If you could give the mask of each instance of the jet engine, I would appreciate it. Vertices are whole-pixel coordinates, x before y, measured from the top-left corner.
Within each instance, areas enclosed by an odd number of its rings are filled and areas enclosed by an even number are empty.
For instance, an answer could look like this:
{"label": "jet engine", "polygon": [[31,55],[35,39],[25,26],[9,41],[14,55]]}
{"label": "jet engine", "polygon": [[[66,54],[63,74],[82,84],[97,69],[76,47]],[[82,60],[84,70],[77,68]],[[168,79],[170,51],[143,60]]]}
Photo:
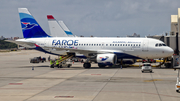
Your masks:
{"label": "jet engine", "polygon": [[116,64],[117,60],[117,56],[114,54],[97,54],[97,55],[96,59],[97,63],[112,64]]}

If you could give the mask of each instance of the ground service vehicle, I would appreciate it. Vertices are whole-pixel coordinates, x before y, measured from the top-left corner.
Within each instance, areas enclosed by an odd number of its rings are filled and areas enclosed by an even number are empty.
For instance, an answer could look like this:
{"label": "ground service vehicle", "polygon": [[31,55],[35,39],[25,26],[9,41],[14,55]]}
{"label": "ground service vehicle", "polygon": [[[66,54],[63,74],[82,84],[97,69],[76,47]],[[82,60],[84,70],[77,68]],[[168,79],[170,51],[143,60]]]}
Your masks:
{"label": "ground service vehicle", "polygon": [[39,57],[35,57],[31,59],[30,58],[30,63],[37,63],[42,62],[42,63],[46,61],[46,58],[43,57],[42,59],[41,56]]}
{"label": "ground service vehicle", "polygon": [[147,71],[152,72],[152,68],[150,63],[143,63],[143,65],[141,69],[142,73],[145,71]]}

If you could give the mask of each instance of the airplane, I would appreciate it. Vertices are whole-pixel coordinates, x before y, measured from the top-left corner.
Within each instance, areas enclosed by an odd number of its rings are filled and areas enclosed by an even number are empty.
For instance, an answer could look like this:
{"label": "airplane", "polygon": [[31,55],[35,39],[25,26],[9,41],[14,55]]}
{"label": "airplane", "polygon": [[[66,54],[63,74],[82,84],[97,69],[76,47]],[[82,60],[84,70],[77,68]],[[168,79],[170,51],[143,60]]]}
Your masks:
{"label": "airplane", "polygon": [[172,56],[174,52],[173,49],[167,46],[161,41],[156,39],[148,38],[135,38],[107,37],[109,38],[103,37],[93,37],[95,38],[89,37],[56,37],[50,36],[46,33],[43,30],[34,18],[30,13],[27,8],[19,8],[19,13],[24,39],[19,39],[13,42],[19,44],[26,47],[33,47],[38,50],[47,53],[56,55],[60,55],[47,49],[55,49],[57,53],[59,49],[60,50],[66,50],[68,54],[72,54],[76,56],[76,53],[83,54],[87,59],[87,60],[83,65],[84,68],[90,68],[93,61],[97,62],[99,67],[104,67],[108,65],[111,65],[119,63],[124,59],[150,59],[163,58]]}

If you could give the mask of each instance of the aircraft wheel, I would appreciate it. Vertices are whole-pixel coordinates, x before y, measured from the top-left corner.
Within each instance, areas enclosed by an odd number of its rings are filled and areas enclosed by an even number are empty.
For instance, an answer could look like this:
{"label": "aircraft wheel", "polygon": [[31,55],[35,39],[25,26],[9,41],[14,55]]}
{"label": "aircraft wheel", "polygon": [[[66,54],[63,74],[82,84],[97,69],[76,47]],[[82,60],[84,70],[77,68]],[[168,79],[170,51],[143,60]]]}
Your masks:
{"label": "aircraft wheel", "polygon": [[62,65],[60,65],[59,68],[62,68]]}
{"label": "aircraft wheel", "polygon": [[71,65],[69,63],[67,67],[70,68]]}
{"label": "aircraft wheel", "polygon": [[50,68],[54,68],[54,65],[51,65]]}
{"label": "aircraft wheel", "polygon": [[91,64],[89,63],[84,63],[83,66],[85,68],[90,68],[91,66]]}
{"label": "aircraft wheel", "polygon": [[57,65],[58,68],[61,68],[59,67],[61,66]]}

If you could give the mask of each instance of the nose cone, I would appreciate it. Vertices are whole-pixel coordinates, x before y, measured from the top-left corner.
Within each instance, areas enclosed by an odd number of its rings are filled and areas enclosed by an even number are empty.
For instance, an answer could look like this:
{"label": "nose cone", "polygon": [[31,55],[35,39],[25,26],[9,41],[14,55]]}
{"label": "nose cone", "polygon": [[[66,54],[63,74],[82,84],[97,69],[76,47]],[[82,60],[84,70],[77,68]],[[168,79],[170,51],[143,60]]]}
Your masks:
{"label": "nose cone", "polygon": [[169,56],[172,56],[174,54],[174,50],[172,48],[168,47],[166,50],[166,54]]}

